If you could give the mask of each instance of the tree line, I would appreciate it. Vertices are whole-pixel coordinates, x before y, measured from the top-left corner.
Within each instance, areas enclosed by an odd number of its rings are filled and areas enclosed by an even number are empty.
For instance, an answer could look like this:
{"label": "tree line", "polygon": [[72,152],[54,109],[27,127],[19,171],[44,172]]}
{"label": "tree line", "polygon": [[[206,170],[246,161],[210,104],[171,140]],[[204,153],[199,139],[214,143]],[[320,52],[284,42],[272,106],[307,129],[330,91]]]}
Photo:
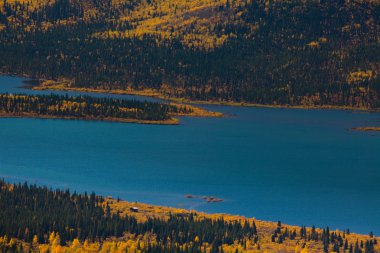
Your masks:
{"label": "tree line", "polygon": [[177,106],[169,104],[143,101],[106,98],[99,98],[87,96],[77,96],[77,97],[49,94],[51,95],[20,95],[0,94],[0,111],[8,115],[22,116],[26,114],[35,114],[45,116],[66,117],[96,119],[130,119],[156,121],[161,121],[170,119],[172,114],[187,114],[192,112],[191,108],[184,106]]}
{"label": "tree line", "polygon": [[[138,5],[139,1],[130,1],[116,7],[109,1],[93,1],[92,7],[99,15],[85,19],[82,5],[66,0],[60,0],[41,8],[32,8],[26,3],[9,4],[5,1],[0,16],[4,27],[0,32],[0,72],[22,74],[50,79],[67,78],[77,87],[101,87],[107,89],[135,89],[154,88],[166,95],[199,100],[233,101],[266,104],[312,105],[332,105],[374,108],[380,108],[380,85],[379,66],[380,48],[378,43],[380,7],[376,1],[276,1],[248,0],[237,8],[232,8],[229,1],[220,11],[229,12],[230,18],[213,26],[212,33],[219,35],[234,35],[219,47],[208,50],[188,45],[181,40],[182,34],[168,38],[146,34],[139,37],[122,37],[107,35],[109,30],[123,34],[133,29],[133,24],[117,17]],[[76,22],[60,22],[63,20],[73,20]],[[95,34],[107,34],[101,38]],[[46,27],[46,22],[53,25]]]}
{"label": "tree line", "polygon": [[[314,225],[311,229],[307,230],[305,226],[302,226],[298,233],[296,230],[291,230],[286,227],[283,229],[280,221],[279,221],[276,230],[272,234],[271,239],[273,243],[277,243],[281,244],[287,239],[293,240],[297,237],[306,241],[305,242],[313,241],[322,243],[324,252],[327,253],[331,250],[336,253],[342,252],[355,253],[375,253],[375,247],[378,243],[376,238],[364,241],[363,243],[362,239],[359,243],[358,239],[355,244],[347,242],[349,240],[345,237],[351,233],[348,228],[343,234],[332,231],[330,231],[329,227],[324,228],[319,232]],[[374,237],[372,233],[370,233],[370,237]]]}
{"label": "tree line", "polygon": [[[72,193],[68,190],[53,190],[49,188],[26,184],[9,184],[0,179],[0,234],[0,252],[23,252],[22,243],[17,243],[14,239],[20,240],[38,250],[37,244],[71,246],[74,241],[89,243],[99,243],[97,247],[111,238],[134,238],[137,252],[148,253],[158,252],[167,253],[194,253],[198,252],[211,253],[222,253],[228,246],[237,245],[245,250],[248,245],[254,245],[255,249],[260,250],[260,244],[271,240],[273,250],[276,244],[282,244],[289,240],[296,241],[300,250],[306,248],[309,242],[316,242],[325,252],[374,253],[378,243],[372,232],[366,239],[359,239],[353,240],[348,229],[342,232],[332,231],[327,227],[323,229],[309,228],[304,227],[291,229],[284,225],[279,221],[271,236],[269,231],[267,236],[258,232],[254,221],[228,221],[223,218],[214,218],[200,217],[197,213],[171,214],[166,218],[155,218],[149,217],[145,220],[139,220],[131,215],[120,215],[119,211],[112,210],[106,199],[93,193],[89,194]],[[146,237],[151,239],[140,240]]]}
{"label": "tree line", "polygon": [[9,184],[0,180],[0,229],[0,235],[9,238],[16,238],[32,244],[35,235],[39,243],[47,243],[52,232],[58,233],[60,237],[60,242],[63,246],[67,241],[73,241],[74,239],[94,241],[102,241],[110,237],[121,237],[126,233],[132,234],[136,236],[151,233],[156,236],[157,243],[144,246],[143,252],[169,252],[168,249],[180,249],[179,245],[193,245],[185,250],[175,252],[203,252],[202,245],[207,243],[218,249],[223,244],[232,244],[236,241],[253,238],[257,233],[255,223],[242,223],[235,221],[226,221],[222,219],[213,220],[208,218],[198,218],[196,214],[182,215],[172,215],[166,220],[162,218],[149,218],[144,222],[139,221],[133,216],[122,216],[111,211],[110,207],[103,197],[85,193],[84,194],[72,193],[68,190],[53,190],[46,187],[25,184]]}

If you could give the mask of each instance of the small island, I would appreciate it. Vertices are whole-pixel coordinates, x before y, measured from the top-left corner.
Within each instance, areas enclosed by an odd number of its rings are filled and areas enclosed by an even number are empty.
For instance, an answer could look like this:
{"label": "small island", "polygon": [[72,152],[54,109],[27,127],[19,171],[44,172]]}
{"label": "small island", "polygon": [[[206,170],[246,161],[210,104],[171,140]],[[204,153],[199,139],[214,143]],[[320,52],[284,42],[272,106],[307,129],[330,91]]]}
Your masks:
{"label": "small island", "polygon": [[58,95],[35,95],[13,94],[0,94],[0,117],[20,117],[43,118],[75,119],[86,120],[95,120],[134,123],[151,124],[163,124],[172,125],[179,124],[179,120],[174,116],[201,116],[214,117],[221,116],[221,114],[207,111],[198,107],[173,103],[163,103],[142,101],[105,98],[98,98],[87,96],[79,96],[75,97]]}
{"label": "small island", "polygon": [[215,197],[209,196],[195,196],[191,194],[186,194],[185,197],[189,199],[201,199],[208,203],[214,203],[223,202],[223,199]]}
{"label": "small island", "polygon": [[356,131],[372,132],[380,132],[380,127],[357,127],[355,128],[351,128]]}

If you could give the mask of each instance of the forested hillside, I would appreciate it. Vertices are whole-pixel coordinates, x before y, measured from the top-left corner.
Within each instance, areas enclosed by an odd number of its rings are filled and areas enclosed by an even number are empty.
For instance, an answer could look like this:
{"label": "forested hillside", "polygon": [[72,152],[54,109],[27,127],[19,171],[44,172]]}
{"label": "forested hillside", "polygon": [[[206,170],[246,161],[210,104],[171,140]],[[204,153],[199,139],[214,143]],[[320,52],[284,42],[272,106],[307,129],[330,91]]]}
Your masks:
{"label": "forested hillside", "polygon": [[[287,252],[303,253],[314,252],[330,252],[369,253],[380,252],[378,238],[371,233],[367,235],[352,234],[349,230],[341,231],[332,231],[328,227],[323,229],[289,226],[285,225],[280,222],[265,222],[247,218],[227,215],[211,215],[178,209],[154,206],[137,203],[131,203],[99,196],[94,193],[86,194],[71,193],[67,190],[54,190],[34,185],[22,184],[10,184],[0,181],[0,252],[116,252],[139,253],[198,253]],[[139,211],[131,211],[129,207],[133,207]]]}
{"label": "forested hillside", "polygon": [[[144,222],[139,222],[136,218],[127,216],[122,217],[117,214],[113,214],[106,200],[93,194],[89,195],[72,194],[68,191],[53,190],[26,184],[22,185],[7,185],[0,181],[0,206],[2,211],[0,215],[0,236],[20,239],[25,242],[44,243],[50,242],[59,245],[66,245],[67,241],[71,242],[75,239],[82,241],[86,240],[90,242],[96,241],[101,242],[110,237],[120,238],[126,233],[136,236],[152,234],[155,238],[151,243],[139,248],[139,252],[181,252],[201,252],[203,244],[212,245],[216,250],[224,244],[232,244],[236,240],[243,240],[253,238],[256,234],[256,228],[254,223],[227,222],[222,219],[217,220],[207,219],[198,219],[192,215],[187,216],[171,215],[167,220],[156,218],[149,219]],[[184,251],[182,246],[187,243],[188,250]],[[53,242],[55,235],[59,238],[57,242]],[[3,252],[2,247],[0,240],[0,251]],[[14,251],[18,247],[14,242]],[[53,233],[53,239],[48,236]],[[195,236],[199,239],[194,241]]]}
{"label": "forested hillside", "polygon": [[196,100],[288,105],[328,105],[367,108],[380,108],[380,27],[379,23],[380,11],[379,1],[362,0],[316,1],[236,0],[181,0],[177,1],[163,0],[102,0],[98,1],[84,0],[3,0],[0,4],[0,72],[18,74],[59,81],[68,87],[136,90],[153,89],[164,96]]}

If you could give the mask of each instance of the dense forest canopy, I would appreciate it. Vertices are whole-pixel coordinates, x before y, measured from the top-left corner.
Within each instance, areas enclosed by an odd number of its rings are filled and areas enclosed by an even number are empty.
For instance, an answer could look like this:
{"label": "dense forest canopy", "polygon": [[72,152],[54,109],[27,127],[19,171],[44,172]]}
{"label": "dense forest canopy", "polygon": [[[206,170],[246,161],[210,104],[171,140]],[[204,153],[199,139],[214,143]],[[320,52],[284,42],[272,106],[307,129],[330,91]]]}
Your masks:
{"label": "dense forest canopy", "polygon": [[98,196],[94,193],[73,193],[68,190],[55,190],[30,184],[9,184],[0,179],[0,252],[86,252],[175,253],[269,252],[261,249],[261,245],[270,246],[271,252],[294,252],[298,253],[317,252],[330,252],[371,253],[378,252],[378,238],[371,233],[367,236],[351,234],[348,229],[342,232],[330,230],[328,226],[323,229],[301,227],[291,228],[279,222],[268,228],[268,224],[263,226],[259,221],[245,219],[231,219],[231,217],[209,217],[193,211],[188,211],[180,213],[170,213],[162,217],[148,216],[143,219],[134,212],[127,214],[123,213],[118,209],[114,209],[115,204],[123,201]]}
{"label": "dense forest canopy", "polygon": [[[35,241],[43,243],[49,242],[49,235],[54,232],[58,233],[60,238],[59,244],[65,245],[67,241],[71,241],[75,239],[93,241],[102,241],[110,237],[121,237],[126,233],[132,234],[136,236],[151,233],[155,236],[156,247],[166,249],[161,252],[172,252],[179,245],[192,243],[192,247],[187,252],[202,252],[202,245],[206,243],[212,245],[217,250],[223,244],[232,244],[237,240],[253,239],[257,234],[255,224],[226,221],[222,219],[214,220],[206,218],[199,219],[192,214],[186,216],[172,215],[167,219],[152,218],[140,223],[136,218],[112,213],[106,200],[102,197],[96,196],[95,193],[87,194],[70,193],[69,191],[53,190],[46,187],[39,187],[35,185],[21,184],[8,185],[4,181],[0,181],[0,227],[0,236],[20,239],[26,242],[31,242]],[[160,252],[148,247],[141,252]],[[177,252],[186,252],[182,250]]]}
{"label": "dense forest canopy", "polygon": [[74,97],[58,95],[40,95],[0,94],[0,115],[3,114],[6,116],[42,116],[81,119],[95,119],[120,121],[127,120],[148,121],[153,122],[170,120],[172,115],[180,114],[185,115],[190,113],[194,110],[185,106],[178,106],[169,104],[149,102],[143,101],[114,99],[108,98],[98,98],[86,96],[82,96]]}
{"label": "dense forest canopy", "polygon": [[177,1],[163,0],[103,0],[99,1],[53,0],[46,1],[30,0],[3,0],[0,4],[0,71],[4,73],[23,74],[34,77],[66,81],[68,86],[110,89],[137,89],[154,88],[164,95],[195,100],[230,101],[266,104],[313,105],[331,105],[370,108],[380,108],[380,89],[379,74],[380,68],[379,27],[380,7],[379,1],[347,0],[332,1],[324,0],[317,1],[233,0],[181,0]]}

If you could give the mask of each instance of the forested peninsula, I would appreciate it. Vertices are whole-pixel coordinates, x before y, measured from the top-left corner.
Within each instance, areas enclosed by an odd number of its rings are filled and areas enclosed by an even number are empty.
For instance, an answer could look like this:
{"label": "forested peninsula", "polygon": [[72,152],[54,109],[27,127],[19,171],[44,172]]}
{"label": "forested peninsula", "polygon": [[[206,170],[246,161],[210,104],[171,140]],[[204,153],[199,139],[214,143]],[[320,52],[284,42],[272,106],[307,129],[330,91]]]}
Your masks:
{"label": "forested peninsula", "polygon": [[10,184],[0,180],[0,252],[92,252],[175,253],[211,253],[224,252],[229,253],[252,252],[293,252],[297,253],[318,252],[327,252],[368,253],[380,252],[379,238],[370,233],[366,235],[351,233],[348,228],[343,231],[333,230],[327,227],[322,229],[311,227],[286,225],[280,222],[267,222],[245,217],[222,214],[208,214],[180,209],[137,203],[130,203],[119,199],[105,198],[94,193],[88,194],[73,193],[68,190],[53,190],[46,187],[25,184]]}
{"label": "forested peninsula", "polygon": [[154,94],[175,99],[242,105],[248,104],[286,106],[317,107],[323,108],[336,107],[364,109],[380,109],[380,52],[379,33],[380,2],[375,0],[301,1],[252,0],[174,0],[103,0],[99,1],[53,0],[0,0],[0,73],[24,75],[41,79],[52,80],[63,89],[84,89],[138,93],[143,94]]}
{"label": "forested peninsula", "polygon": [[197,107],[170,103],[162,103],[142,101],[105,98],[98,98],[87,96],[79,96],[75,97],[58,95],[34,95],[12,94],[0,94],[0,117],[22,117],[45,118],[77,119],[86,120],[96,120],[135,123],[154,124],[178,124],[179,120],[174,116],[221,116],[221,114],[207,111]]}

